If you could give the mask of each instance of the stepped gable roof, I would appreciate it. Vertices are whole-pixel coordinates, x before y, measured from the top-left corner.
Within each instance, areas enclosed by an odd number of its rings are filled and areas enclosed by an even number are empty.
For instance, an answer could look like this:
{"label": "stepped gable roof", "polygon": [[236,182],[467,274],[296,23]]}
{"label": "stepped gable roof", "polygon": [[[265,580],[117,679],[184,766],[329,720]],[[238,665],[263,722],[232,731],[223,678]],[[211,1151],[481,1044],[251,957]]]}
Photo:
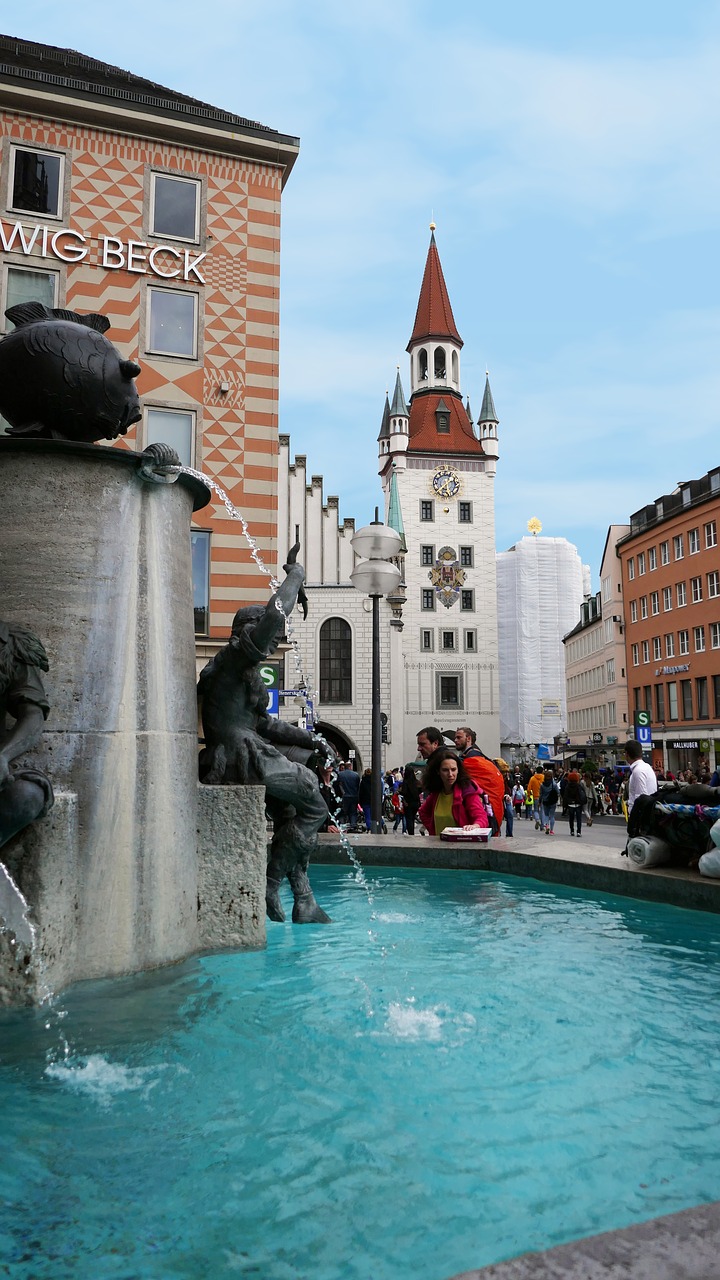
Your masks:
{"label": "stepped gable roof", "polygon": [[71,49],[46,45],[6,35],[0,35],[0,80],[30,86],[34,84],[49,90],[92,99],[102,98],[128,107],[149,108],[163,115],[181,116],[189,120],[214,126],[234,128],[268,141],[299,145],[299,139],[279,133],[269,127],[188,96],[122,69]]}
{"label": "stepped gable roof", "polygon": [[408,417],[408,410],[403,391],[399,370],[398,369],[392,404],[390,408],[390,417],[403,416]]}
{"label": "stepped gable roof", "polygon": [[[462,399],[446,391],[416,395],[411,399],[409,426],[409,447],[412,452],[442,452],[449,455],[458,454],[469,454],[483,456],[484,451],[481,443],[475,436]],[[438,434],[436,412],[442,405],[443,410],[449,413],[449,433]]]}
{"label": "stepped gable roof", "polygon": [[491,391],[489,381],[489,377],[486,373],[486,382],[480,414],[478,421],[480,423],[492,422],[498,424],[499,420],[497,416]]}
{"label": "stepped gable roof", "polygon": [[416,342],[427,339],[452,340],[462,348],[463,343],[456,326],[441,266],[433,229],[427,257],[413,331],[407,348],[408,352]]}

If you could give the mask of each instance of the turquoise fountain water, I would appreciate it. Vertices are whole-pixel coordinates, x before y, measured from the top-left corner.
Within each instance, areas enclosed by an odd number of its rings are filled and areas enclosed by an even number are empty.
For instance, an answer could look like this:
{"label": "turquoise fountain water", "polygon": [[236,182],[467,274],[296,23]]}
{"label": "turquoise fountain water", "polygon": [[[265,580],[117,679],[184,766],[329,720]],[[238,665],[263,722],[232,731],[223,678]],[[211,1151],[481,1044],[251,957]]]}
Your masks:
{"label": "turquoise fountain water", "polygon": [[716,1011],[720,994],[720,936],[716,917],[481,873],[369,872],[374,904],[351,870],[315,867],[313,877],[339,928],[270,930],[267,952],[212,956],[138,978],[76,987],[53,1009],[0,1014],[0,1099],[5,1148],[0,1174],[0,1258],[14,1280],[161,1280],[235,1276],[290,1280],[440,1280],[466,1268],[720,1197],[720,1159],[716,1139],[719,1056]]}

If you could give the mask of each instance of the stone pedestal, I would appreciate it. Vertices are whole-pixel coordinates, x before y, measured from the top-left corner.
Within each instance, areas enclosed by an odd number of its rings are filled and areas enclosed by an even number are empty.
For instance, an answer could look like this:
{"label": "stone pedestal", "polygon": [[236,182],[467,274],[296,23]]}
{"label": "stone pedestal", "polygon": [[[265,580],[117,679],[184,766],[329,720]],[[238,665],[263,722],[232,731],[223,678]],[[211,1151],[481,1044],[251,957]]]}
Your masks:
{"label": "stone pedestal", "polygon": [[209,786],[198,784],[198,919],[199,945],[204,950],[262,948],[266,943],[266,843],[265,792],[262,786]]}

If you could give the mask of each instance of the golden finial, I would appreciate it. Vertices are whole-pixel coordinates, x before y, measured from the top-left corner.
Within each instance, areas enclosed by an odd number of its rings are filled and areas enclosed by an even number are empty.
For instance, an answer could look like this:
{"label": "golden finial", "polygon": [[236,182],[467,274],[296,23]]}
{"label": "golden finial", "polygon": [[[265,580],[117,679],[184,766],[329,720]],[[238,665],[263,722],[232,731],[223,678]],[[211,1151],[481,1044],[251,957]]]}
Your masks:
{"label": "golden finial", "polygon": [[533,536],[537,536],[542,530],[542,524],[538,518],[532,517],[527,524],[527,529]]}
{"label": "golden finial", "polygon": [[429,225],[430,225],[430,229],[433,233],[436,228],[436,223],[432,220]]}

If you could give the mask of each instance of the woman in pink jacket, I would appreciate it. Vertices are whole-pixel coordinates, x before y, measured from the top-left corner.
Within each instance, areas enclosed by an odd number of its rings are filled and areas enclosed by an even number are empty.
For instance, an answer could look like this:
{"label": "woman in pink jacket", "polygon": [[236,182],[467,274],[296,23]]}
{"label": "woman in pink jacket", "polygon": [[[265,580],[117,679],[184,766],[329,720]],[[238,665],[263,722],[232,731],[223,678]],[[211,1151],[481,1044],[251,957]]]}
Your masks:
{"label": "woman in pink jacket", "polygon": [[449,749],[441,749],[434,752],[423,775],[423,789],[427,794],[419,810],[419,820],[430,835],[438,835],[447,827],[491,827],[479,789],[468,775],[455,753]]}

